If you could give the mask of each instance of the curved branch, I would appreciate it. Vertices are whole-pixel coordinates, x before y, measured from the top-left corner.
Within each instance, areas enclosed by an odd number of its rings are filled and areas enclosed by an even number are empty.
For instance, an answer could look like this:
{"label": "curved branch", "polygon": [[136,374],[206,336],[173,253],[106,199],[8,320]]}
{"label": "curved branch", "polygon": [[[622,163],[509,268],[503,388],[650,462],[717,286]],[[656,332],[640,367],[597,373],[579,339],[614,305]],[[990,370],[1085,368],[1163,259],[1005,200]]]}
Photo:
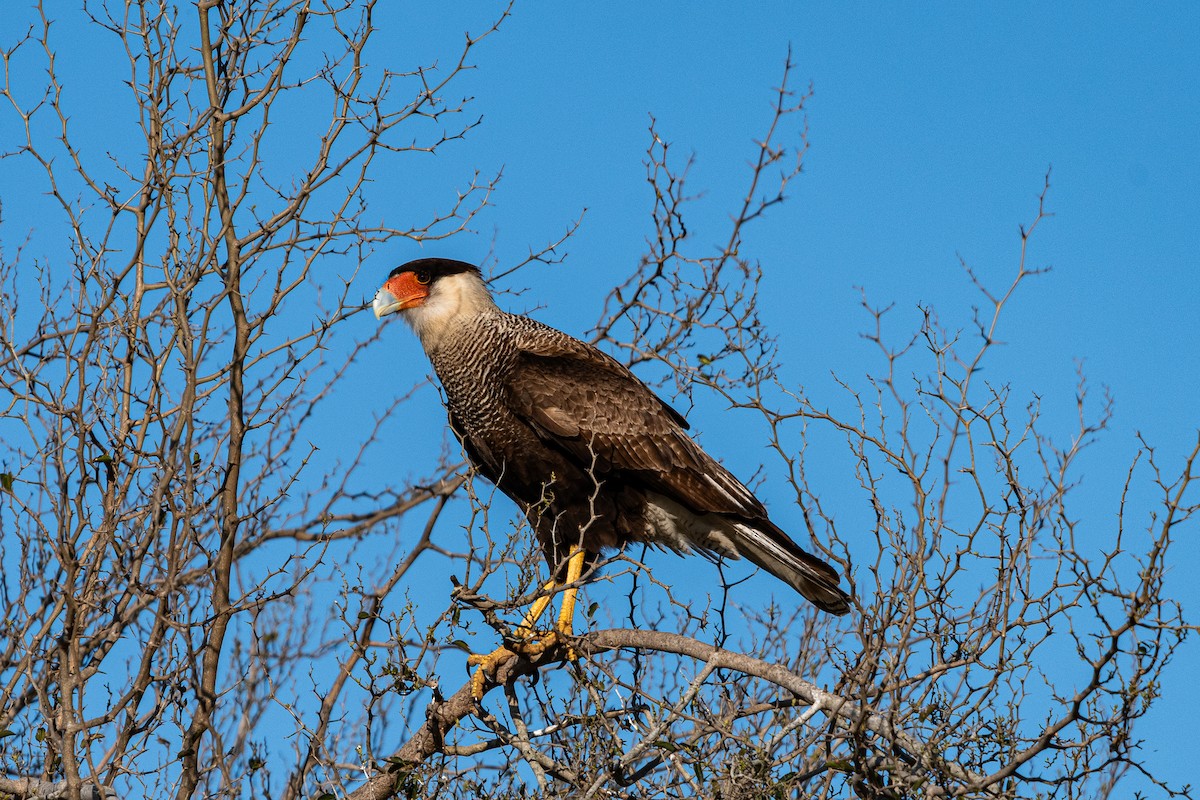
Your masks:
{"label": "curved branch", "polygon": [[[914,762],[921,763],[936,758],[923,743],[896,729],[885,716],[865,711],[853,702],[825,690],[782,666],[742,653],[723,649],[684,635],[659,631],[626,629],[606,629],[582,635],[572,646],[581,657],[590,657],[614,650],[631,649],[683,655],[706,663],[706,671],[731,670],[765,680],[789,691],[832,720],[841,720],[876,733],[907,753]],[[429,757],[445,749],[445,735],[463,718],[479,711],[468,682],[446,701],[435,692],[435,700],[426,708],[426,721],[389,761],[395,766],[393,770],[377,774],[349,796],[349,800],[382,800],[395,796],[412,770]],[[485,693],[522,675],[534,674],[539,666],[523,658],[515,658],[501,668],[496,684],[485,684]],[[959,781],[970,784],[979,792],[991,782],[987,776],[977,775],[938,758],[938,768]],[[931,794],[950,794],[939,787],[928,787]]]}

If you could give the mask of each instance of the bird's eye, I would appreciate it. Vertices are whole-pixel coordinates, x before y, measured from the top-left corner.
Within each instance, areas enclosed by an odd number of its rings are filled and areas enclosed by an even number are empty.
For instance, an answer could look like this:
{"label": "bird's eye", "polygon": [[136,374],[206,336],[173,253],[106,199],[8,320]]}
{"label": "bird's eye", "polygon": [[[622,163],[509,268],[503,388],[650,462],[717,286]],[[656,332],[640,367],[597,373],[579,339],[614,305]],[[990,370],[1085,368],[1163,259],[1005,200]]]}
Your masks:
{"label": "bird's eye", "polygon": [[428,285],[431,281],[431,276],[429,272],[424,270],[414,272],[414,277],[417,283],[421,285]]}

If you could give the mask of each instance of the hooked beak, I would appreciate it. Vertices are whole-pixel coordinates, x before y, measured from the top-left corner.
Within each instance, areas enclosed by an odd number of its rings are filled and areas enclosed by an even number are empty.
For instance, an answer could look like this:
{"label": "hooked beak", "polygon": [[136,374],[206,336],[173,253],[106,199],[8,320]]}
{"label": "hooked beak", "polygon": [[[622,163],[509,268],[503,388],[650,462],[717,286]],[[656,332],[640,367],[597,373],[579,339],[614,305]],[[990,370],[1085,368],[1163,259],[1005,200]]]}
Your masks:
{"label": "hooked beak", "polygon": [[423,283],[418,281],[413,272],[404,272],[390,277],[377,293],[373,302],[373,310],[377,319],[387,315],[422,305],[428,299],[430,290],[428,278]]}
{"label": "hooked beak", "polygon": [[404,303],[385,287],[380,288],[375,297],[373,303],[373,309],[375,317],[379,319],[387,315],[398,312],[404,308]]}

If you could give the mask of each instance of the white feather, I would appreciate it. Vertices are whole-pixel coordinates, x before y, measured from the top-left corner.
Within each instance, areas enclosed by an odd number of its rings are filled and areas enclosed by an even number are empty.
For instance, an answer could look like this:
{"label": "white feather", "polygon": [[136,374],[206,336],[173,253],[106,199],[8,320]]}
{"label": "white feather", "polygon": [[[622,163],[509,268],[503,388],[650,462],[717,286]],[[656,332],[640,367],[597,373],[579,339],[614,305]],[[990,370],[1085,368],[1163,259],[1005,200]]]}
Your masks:
{"label": "white feather", "polygon": [[480,276],[472,270],[440,277],[431,284],[429,296],[423,303],[400,312],[419,337],[426,352],[431,353],[436,350],[444,335],[455,323],[469,320],[481,313],[495,311],[497,307]]}
{"label": "white feather", "polygon": [[647,526],[646,539],[657,544],[661,544],[679,552],[689,552],[695,547],[737,560],[741,556],[729,536],[729,523],[716,515],[697,515],[671,499],[658,494],[648,493],[646,511]]}

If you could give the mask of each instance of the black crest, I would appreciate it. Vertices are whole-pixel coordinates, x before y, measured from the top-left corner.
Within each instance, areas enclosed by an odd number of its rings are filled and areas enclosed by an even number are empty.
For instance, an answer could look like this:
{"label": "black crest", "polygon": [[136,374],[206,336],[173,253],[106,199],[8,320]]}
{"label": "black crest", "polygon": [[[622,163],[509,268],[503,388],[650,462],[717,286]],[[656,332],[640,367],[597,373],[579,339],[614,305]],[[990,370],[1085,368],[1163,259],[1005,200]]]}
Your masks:
{"label": "black crest", "polygon": [[466,262],[441,258],[423,258],[410,261],[392,270],[389,274],[389,278],[407,272],[414,272],[423,271],[428,273],[433,280],[449,275],[467,272],[472,272],[479,274],[479,268]]}

